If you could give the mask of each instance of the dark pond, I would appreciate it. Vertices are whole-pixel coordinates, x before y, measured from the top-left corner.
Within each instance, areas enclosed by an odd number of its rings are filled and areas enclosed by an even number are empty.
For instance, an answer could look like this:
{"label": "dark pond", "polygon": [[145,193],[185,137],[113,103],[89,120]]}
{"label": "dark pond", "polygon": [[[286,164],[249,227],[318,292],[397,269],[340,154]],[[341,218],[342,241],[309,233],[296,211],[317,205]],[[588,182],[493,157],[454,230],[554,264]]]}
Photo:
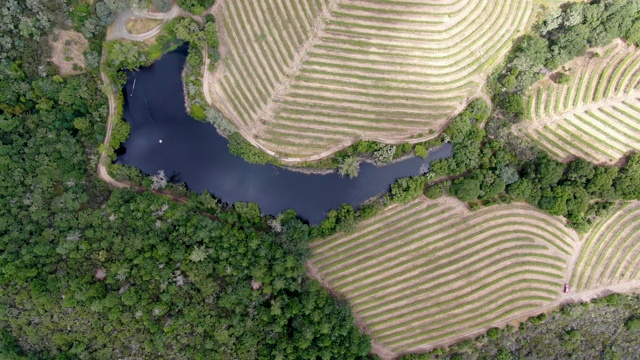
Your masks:
{"label": "dark pond", "polygon": [[181,78],[181,72],[186,58],[187,48],[183,47],[165,55],[153,65],[130,74],[124,90],[124,117],[131,125],[131,135],[124,145],[117,162],[137,167],[147,174],[154,174],[162,169],[174,181],[186,183],[191,190],[199,191],[208,190],[211,194],[225,202],[248,201],[258,203],[263,213],[275,215],[290,208],[295,210],[299,216],[313,224],[320,222],[329,210],[345,202],[357,205],[376,195],[386,191],[396,178],[420,174],[422,166],[433,160],[451,156],[451,147],[448,143],[436,150],[431,151],[429,159],[414,158],[382,167],[377,167],[371,164],[362,164],[359,176],[354,179],[342,178],[336,174],[320,175],[309,175],[287,170],[270,165],[258,165],[250,164],[228,152],[226,139],[218,135],[214,127],[191,118],[185,111]]}

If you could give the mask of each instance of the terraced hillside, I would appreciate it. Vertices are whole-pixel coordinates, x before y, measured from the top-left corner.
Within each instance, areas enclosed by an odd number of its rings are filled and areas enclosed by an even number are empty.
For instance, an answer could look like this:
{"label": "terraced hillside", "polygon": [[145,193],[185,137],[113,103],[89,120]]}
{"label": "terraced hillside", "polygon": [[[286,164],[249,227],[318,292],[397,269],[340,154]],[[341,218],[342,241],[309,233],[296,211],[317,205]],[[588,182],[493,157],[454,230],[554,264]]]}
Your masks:
{"label": "terraced hillside", "polygon": [[608,217],[600,221],[585,238],[584,245],[576,266],[573,278],[571,282],[576,290],[586,290],[633,281],[640,280],[640,201],[621,205]]}
{"label": "terraced hillside", "polygon": [[600,51],[603,55],[598,57],[583,57],[564,65],[571,80],[563,85],[553,84],[547,79],[534,86],[529,101],[530,114],[533,121],[526,124],[524,130],[531,139],[556,158],[563,159],[573,155],[578,156],[596,163],[614,163],[630,150],[640,149],[640,62],[640,53],[635,46],[628,46],[618,41],[613,45]]}
{"label": "terraced hillside", "polygon": [[533,10],[532,0],[424,0],[420,1],[338,0],[284,1],[221,0],[215,9],[220,31],[222,61],[209,80],[213,101],[234,123],[246,138],[269,153],[291,162],[321,158],[361,138],[390,142],[415,140],[433,136],[445,126],[449,119],[479,93],[487,72],[510,48],[513,39],[527,27]]}
{"label": "terraced hillside", "polygon": [[496,206],[471,213],[457,200],[445,199],[434,201],[422,198],[403,206],[394,205],[377,217],[360,224],[352,234],[341,234],[311,243],[313,254],[310,263],[331,288],[345,296],[376,342],[396,354],[422,346],[443,343],[456,336],[503,323],[532,309],[538,309],[555,301],[561,295],[563,284],[569,277],[568,263],[577,243],[577,235],[555,218],[524,204]]}

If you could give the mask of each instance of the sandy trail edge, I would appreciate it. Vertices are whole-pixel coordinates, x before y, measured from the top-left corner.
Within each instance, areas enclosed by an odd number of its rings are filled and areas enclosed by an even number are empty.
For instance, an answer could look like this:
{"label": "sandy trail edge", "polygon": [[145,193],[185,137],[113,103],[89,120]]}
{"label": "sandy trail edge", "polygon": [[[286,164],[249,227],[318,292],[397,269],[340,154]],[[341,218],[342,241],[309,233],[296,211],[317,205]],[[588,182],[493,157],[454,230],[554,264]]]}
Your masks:
{"label": "sandy trail edge", "polygon": [[[202,24],[206,15],[212,13],[215,5],[205,11],[202,15],[196,16],[187,12],[175,5],[168,13],[158,13],[146,11],[136,11],[128,9],[117,14],[113,24],[109,28],[106,41],[121,39],[136,41],[142,41],[155,36],[159,33],[164,23],[178,16],[183,16],[190,17]],[[105,94],[107,95],[109,112],[107,119],[105,137],[103,143],[105,146],[109,146],[113,125],[114,118],[116,113],[116,103],[115,94],[109,81],[105,73],[101,69],[100,76]],[[101,153],[98,164],[97,171],[99,179],[116,188],[125,188],[132,187],[142,192],[147,189],[125,182],[121,182],[112,178],[108,172],[107,167],[109,160],[107,154]],[[156,19],[162,19],[163,23],[155,28],[145,33],[136,35],[130,34],[126,29],[126,22],[133,17],[149,18]],[[204,62],[203,77],[207,78],[209,61],[207,48],[205,46],[204,53]],[[173,200],[179,202],[186,202],[185,198],[173,196],[160,191],[152,191],[167,196]],[[107,55],[106,48],[103,48],[100,64],[101,68],[105,64]],[[207,81],[203,81],[203,88],[207,101],[210,100]]]}

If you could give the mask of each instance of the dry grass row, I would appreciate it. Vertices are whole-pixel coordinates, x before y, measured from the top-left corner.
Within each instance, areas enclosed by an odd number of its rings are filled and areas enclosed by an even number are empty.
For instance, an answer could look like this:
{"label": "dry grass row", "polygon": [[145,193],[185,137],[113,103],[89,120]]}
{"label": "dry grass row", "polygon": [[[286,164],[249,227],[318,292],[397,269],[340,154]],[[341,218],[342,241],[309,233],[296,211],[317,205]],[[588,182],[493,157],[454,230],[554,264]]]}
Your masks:
{"label": "dry grass row", "polygon": [[309,157],[331,149],[335,150],[358,138],[369,138],[386,141],[399,141],[438,132],[478,91],[486,73],[509,49],[513,38],[527,26],[533,9],[532,1],[504,1],[478,0],[399,2],[377,1],[373,2],[321,0],[294,2],[237,0],[221,2],[216,15],[223,29],[221,38],[224,56],[221,65],[215,73],[214,92],[225,113],[239,126],[242,133],[283,157]]}
{"label": "dry grass row", "polygon": [[551,84],[547,78],[534,86],[529,103],[530,114],[533,121],[524,125],[524,130],[529,138],[555,157],[562,160],[572,156],[578,156],[596,163],[614,163],[631,150],[640,149],[640,93],[638,89],[640,82],[640,52],[635,46],[629,46],[618,41],[613,45],[599,51],[603,56],[589,56],[577,59],[564,66],[571,78],[570,82],[563,85]]}
{"label": "dry grass row", "polygon": [[640,279],[640,228],[640,202],[620,204],[609,216],[598,223],[585,238],[585,242],[574,272],[572,283],[577,291],[599,288]]}
{"label": "dry grass row", "polygon": [[556,299],[568,274],[566,267],[577,240],[577,235],[563,226],[557,219],[544,214],[526,205],[505,205],[470,213],[457,201],[419,199],[407,205],[392,207],[377,217],[361,224],[350,234],[341,234],[312,243],[313,255],[311,262],[330,286],[348,298],[354,310],[377,342],[395,352],[401,352],[421,345],[432,344],[468,331],[492,326],[527,309],[540,307]]}

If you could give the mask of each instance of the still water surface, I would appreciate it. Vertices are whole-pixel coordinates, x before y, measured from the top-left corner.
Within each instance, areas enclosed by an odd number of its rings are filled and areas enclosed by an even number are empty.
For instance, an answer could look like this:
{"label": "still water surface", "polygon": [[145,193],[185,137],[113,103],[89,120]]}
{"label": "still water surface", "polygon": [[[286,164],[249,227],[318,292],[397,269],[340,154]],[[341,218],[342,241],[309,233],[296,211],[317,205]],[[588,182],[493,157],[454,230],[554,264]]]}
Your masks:
{"label": "still water surface", "polygon": [[422,166],[434,160],[451,156],[452,149],[449,143],[431,152],[427,161],[416,157],[382,167],[366,163],[361,165],[359,176],[355,179],[341,178],[338,174],[312,175],[287,170],[271,165],[248,164],[244,160],[229,153],[226,139],[220,136],[213,126],[194,119],[185,111],[181,76],[188,48],[183,47],[164,56],[151,66],[130,74],[124,89],[124,117],[131,125],[131,134],[121,150],[125,152],[117,158],[116,162],[137,167],[147,174],[155,174],[161,169],[176,182],[185,182],[189,188],[198,192],[206,190],[224,202],[248,201],[258,203],[262,212],[275,215],[290,208],[295,210],[299,216],[313,224],[320,222],[329,210],[345,202],[357,205],[376,195],[386,191],[397,178],[420,174]]}

